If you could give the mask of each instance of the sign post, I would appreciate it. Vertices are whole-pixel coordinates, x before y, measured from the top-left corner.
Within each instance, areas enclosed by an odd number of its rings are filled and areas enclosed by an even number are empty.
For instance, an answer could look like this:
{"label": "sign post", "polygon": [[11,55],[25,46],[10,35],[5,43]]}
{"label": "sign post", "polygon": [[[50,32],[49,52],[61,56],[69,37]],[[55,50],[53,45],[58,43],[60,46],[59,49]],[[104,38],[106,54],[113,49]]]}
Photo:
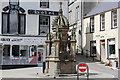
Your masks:
{"label": "sign post", "polygon": [[79,80],[79,75],[82,74],[86,74],[87,78],[87,80],[89,80],[89,69],[87,64],[82,62],[78,64],[77,67],[77,80]]}

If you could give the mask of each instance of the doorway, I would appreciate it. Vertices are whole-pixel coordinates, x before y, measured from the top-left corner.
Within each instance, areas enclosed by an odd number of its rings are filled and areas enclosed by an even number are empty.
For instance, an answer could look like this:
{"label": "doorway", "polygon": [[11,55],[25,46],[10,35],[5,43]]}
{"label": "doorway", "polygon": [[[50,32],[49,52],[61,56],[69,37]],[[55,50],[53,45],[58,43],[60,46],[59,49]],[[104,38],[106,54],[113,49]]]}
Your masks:
{"label": "doorway", "polygon": [[43,62],[43,58],[44,50],[43,48],[38,48],[38,63],[39,63]]}
{"label": "doorway", "polygon": [[90,41],[90,56],[93,57],[97,57],[96,50],[96,41]]}
{"label": "doorway", "polygon": [[106,59],[105,46],[105,40],[101,40],[100,43],[100,61],[104,61]]}

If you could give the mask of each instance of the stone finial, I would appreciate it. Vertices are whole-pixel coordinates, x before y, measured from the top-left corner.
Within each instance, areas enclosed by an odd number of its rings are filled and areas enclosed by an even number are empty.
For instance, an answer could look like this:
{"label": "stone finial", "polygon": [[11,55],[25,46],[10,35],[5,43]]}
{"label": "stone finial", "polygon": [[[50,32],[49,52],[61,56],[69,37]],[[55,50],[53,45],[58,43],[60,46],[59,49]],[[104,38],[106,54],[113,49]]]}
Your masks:
{"label": "stone finial", "polygon": [[62,15],[63,11],[62,10],[62,2],[60,2],[60,4],[59,15]]}

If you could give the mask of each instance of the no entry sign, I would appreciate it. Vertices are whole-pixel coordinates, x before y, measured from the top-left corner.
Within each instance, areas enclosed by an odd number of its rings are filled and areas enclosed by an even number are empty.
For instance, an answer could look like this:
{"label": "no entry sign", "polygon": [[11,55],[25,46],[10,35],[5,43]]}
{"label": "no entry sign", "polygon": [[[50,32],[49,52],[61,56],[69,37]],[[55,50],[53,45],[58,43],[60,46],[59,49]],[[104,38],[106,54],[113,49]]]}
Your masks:
{"label": "no entry sign", "polygon": [[78,67],[79,72],[86,72],[87,68],[87,65],[85,64],[79,64]]}
{"label": "no entry sign", "polygon": [[77,67],[77,80],[79,80],[79,74],[87,74],[87,80],[89,80],[89,69],[87,64],[82,62],[78,64]]}

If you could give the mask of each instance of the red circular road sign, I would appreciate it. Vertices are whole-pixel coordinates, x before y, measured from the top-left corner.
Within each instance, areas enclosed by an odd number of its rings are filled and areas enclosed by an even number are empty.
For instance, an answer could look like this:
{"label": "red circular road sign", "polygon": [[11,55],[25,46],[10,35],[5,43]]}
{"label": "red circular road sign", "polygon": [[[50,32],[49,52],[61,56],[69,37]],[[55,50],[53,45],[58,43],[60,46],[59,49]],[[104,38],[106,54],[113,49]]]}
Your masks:
{"label": "red circular road sign", "polygon": [[85,64],[79,64],[78,66],[78,70],[81,72],[85,72],[87,69],[87,65]]}

